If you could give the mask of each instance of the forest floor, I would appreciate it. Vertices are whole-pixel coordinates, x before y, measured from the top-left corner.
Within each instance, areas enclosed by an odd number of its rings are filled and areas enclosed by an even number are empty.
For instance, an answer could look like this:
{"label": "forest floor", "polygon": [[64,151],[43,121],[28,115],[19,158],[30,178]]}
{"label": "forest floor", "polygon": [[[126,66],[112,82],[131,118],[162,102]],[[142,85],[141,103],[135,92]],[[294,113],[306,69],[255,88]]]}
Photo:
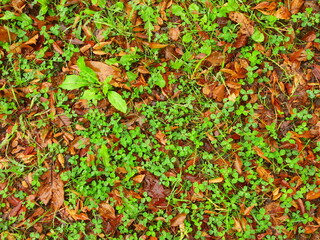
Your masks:
{"label": "forest floor", "polygon": [[54,0],[2,0],[0,4],[0,239],[89,239],[140,239],[144,240],[187,239],[320,239],[320,98],[320,2],[316,0],[261,1],[257,0],[176,0]]}

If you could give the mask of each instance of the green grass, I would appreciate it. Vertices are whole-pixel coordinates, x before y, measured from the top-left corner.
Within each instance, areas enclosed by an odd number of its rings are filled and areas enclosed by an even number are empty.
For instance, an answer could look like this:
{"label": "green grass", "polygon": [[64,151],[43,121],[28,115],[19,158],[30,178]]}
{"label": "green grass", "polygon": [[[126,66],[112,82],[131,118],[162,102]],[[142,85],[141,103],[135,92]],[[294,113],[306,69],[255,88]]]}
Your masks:
{"label": "green grass", "polygon": [[[265,8],[255,9],[260,1],[177,1],[166,6],[166,1],[131,1],[125,2],[98,0],[77,1],[27,1],[20,11],[15,1],[1,1],[0,6],[0,30],[4,35],[0,39],[0,239],[273,239],[313,239],[318,236],[319,162],[319,31],[319,2],[311,1],[313,9],[303,4],[294,14],[287,16],[275,14],[281,6],[288,7],[286,2],[277,2],[267,15]],[[102,71],[92,65],[92,61],[100,63]]]}

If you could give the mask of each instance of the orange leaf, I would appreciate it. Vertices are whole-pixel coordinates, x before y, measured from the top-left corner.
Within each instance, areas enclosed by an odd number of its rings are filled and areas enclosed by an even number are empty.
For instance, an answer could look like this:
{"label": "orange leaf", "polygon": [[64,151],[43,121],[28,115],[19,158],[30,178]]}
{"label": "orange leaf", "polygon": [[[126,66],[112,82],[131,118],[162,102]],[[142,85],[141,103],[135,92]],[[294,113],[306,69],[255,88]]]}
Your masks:
{"label": "orange leaf", "polygon": [[213,98],[217,100],[219,102],[220,102],[224,99],[225,91],[225,86],[222,84],[218,86],[212,91]]}
{"label": "orange leaf", "polygon": [[270,163],[272,163],[264,154],[260,148],[256,146],[253,147],[253,148],[257,154],[259,156],[264,159]]}
{"label": "orange leaf", "polygon": [[306,200],[313,200],[319,198],[320,198],[320,189],[318,188],[313,191],[309,191],[306,195]]}
{"label": "orange leaf", "polygon": [[0,42],[7,42],[14,41],[16,39],[17,35],[13,33],[9,32],[9,31],[6,27],[2,26],[0,26]]}
{"label": "orange leaf", "polygon": [[143,42],[143,43],[152,49],[166,48],[165,47],[169,45],[167,44],[155,43]]}
{"label": "orange leaf", "polygon": [[288,9],[287,7],[282,6],[282,7],[278,9],[274,15],[275,17],[279,19],[283,19],[287,20],[290,19],[291,15],[291,14]]}
{"label": "orange leaf", "polygon": [[268,182],[270,178],[273,178],[273,175],[269,172],[271,171],[269,171],[264,168],[260,166],[259,165],[256,169],[259,176],[261,178],[267,182]]}
{"label": "orange leaf", "polygon": [[159,130],[158,131],[155,136],[159,141],[161,144],[165,145],[167,141],[166,136],[166,135]]}
{"label": "orange leaf", "polygon": [[179,214],[174,217],[174,218],[170,220],[172,228],[173,227],[175,227],[180,225],[183,224],[183,223],[186,218],[186,214],[184,213],[179,213]]}
{"label": "orange leaf", "polygon": [[209,185],[210,184],[215,183],[219,183],[224,181],[224,178],[223,177],[219,177],[217,178],[208,180]]}

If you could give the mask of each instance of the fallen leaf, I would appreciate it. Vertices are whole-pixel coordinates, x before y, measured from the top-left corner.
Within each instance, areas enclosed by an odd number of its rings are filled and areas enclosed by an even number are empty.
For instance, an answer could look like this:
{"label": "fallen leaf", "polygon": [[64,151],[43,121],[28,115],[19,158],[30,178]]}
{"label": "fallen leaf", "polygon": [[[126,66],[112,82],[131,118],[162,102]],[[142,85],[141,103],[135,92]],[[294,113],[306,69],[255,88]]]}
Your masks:
{"label": "fallen leaf", "polygon": [[10,32],[6,27],[2,26],[0,26],[0,42],[7,42],[14,41],[16,39],[17,35],[13,33]]}
{"label": "fallen leaf", "polygon": [[215,183],[219,183],[224,181],[224,178],[223,177],[219,177],[217,178],[208,180],[209,185],[210,184]]}
{"label": "fallen leaf", "polygon": [[290,4],[290,10],[291,14],[295,14],[299,12],[300,8],[301,8],[305,1],[303,0],[292,0]]}
{"label": "fallen leaf", "polygon": [[259,147],[255,146],[251,148],[256,151],[254,152],[258,153],[256,154],[270,163],[272,163],[264,154],[263,152]]}
{"label": "fallen leaf", "polygon": [[100,81],[104,82],[106,78],[112,75],[115,78],[121,78],[121,71],[119,68],[105,64],[106,63],[95,61],[86,61],[86,65],[94,70],[98,76]]}
{"label": "fallen leaf", "polygon": [[115,210],[111,205],[106,202],[103,202],[99,204],[99,206],[98,210],[100,214],[105,220],[114,219],[116,218]]}
{"label": "fallen leaf", "polygon": [[240,32],[245,35],[250,36],[254,33],[254,29],[252,21],[245,15],[243,13],[237,12],[230,12],[229,14],[229,18],[233,21],[241,25]]}
{"label": "fallen leaf", "polygon": [[289,20],[291,16],[291,14],[288,9],[287,7],[283,6],[282,7],[278,9],[274,15],[276,18],[280,19]]}
{"label": "fallen leaf", "polygon": [[318,188],[312,191],[309,191],[306,195],[306,200],[314,200],[320,198],[320,188]]}
{"label": "fallen leaf", "polygon": [[166,48],[164,47],[168,46],[168,44],[164,44],[151,42],[152,43],[148,42],[143,42],[143,43],[152,49]]}
{"label": "fallen leaf", "polygon": [[53,207],[54,211],[56,211],[63,205],[64,199],[64,185],[60,178],[60,177],[56,172],[52,171],[48,171],[41,176],[42,181],[39,190],[38,195],[40,200],[46,205],[48,204],[51,199],[51,204]]}
{"label": "fallen leaf", "polygon": [[215,51],[211,53],[211,54],[204,60],[207,61],[211,64],[212,67],[221,65],[224,62],[225,58],[224,54],[221,52]]}
{"label": "fallen leaf", "polygon": [[258,166],[256,169],[257,172],[260,178],[261,178],[267,182],[269,182],[270,178],[271,179],[275,177],[271,174],[272,173],[261,166]]}
{"label": "fallen leaf", "polygon": [[170,191],[166,189],[159,183],[159,179],[151,173],[147,172],[143,181],[143,191],[147,192],[150,197],[155,198],[164,198],[169,195]]}
{"label": "fallen leaf", "polygon": [[225,91],[225,86],[222,84],[220,85],[213,89],[215,90],[212,91],[212,95],[214,99],[215,99],[219,102],[220,102],[224,99]]}
{"label": "fallen leaf", "polygon": [[184,220],[185,220],[187,215],[184,213],[179,213],[179,214],[175,216],[175,217],[170,220],[171,227],[175,227],[180,225],[183,224]]}
{"label": "fallen leaf", "polygon": [[166,145],[167,140],[166,138],[166,134],[165,134],[159,130],[158,131],[155,136],[160,143],[164,145]]}
{"label": "fallen leaf", "polygon": [[175,28],[170,28],[169,31],[169,36],[173,41],[177,41],[178,40],[180,35],[180,31],[178,27],[173,27]]}

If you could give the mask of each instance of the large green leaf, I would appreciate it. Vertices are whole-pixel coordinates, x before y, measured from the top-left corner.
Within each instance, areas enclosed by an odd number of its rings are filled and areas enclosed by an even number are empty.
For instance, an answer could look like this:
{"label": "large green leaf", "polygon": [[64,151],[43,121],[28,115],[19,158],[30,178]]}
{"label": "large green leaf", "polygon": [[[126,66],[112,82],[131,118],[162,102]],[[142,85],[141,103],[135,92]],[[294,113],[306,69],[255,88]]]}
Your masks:
{"label": "large green leaf", "polygon": [[71,90],[78,89],[85,86],[89,86],[91,84],[87,81],[86,81],[81,77],[77,75],[68,75],[65,79],[63,83],[59,86],[62,88],[67,90]]}
{"label": "large green leaf", "polygon": [[122,97],[121,95],[114,91],[109,91],[107,96],[110,103],[118,110],[124,113],[128,112],[127,111],[127,105],[125,101]]}
{"label": "large green leaf", "polygon": [[95,71],[89,67],[86,66],[84,59],[84,57],[79,57],[77,61],[77,64],[80,70],[80,76],[84,78],[87,81],[92,83],[96,83],[99,82],[98,76],[97,75]]}

